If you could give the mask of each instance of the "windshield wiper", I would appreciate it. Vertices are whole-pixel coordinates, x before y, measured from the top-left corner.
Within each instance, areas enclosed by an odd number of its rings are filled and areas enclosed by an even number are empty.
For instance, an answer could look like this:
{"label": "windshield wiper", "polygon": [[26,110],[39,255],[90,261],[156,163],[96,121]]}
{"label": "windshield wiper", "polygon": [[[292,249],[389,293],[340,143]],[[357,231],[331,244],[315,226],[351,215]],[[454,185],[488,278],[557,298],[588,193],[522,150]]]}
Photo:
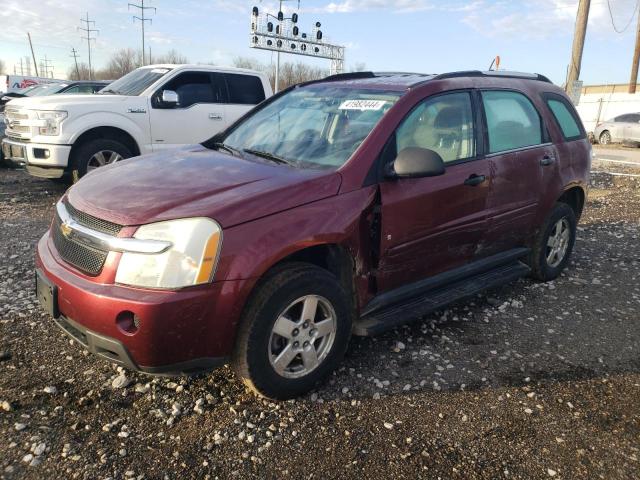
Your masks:
{"label": "windshield wiper", "polygon": [[233,156],[242,157],[242,153],[237,149],[226,144],[221,142],[217,142],[212,144],[213,147],[219,149],[225,150]]}
{"label": "windshield wiper", "polygon": [[284,158],[278,156],[272,153],[258,150],[248,149],[243,149],[244,152],[257,156],[282,164],[292,165],[292,162]]}

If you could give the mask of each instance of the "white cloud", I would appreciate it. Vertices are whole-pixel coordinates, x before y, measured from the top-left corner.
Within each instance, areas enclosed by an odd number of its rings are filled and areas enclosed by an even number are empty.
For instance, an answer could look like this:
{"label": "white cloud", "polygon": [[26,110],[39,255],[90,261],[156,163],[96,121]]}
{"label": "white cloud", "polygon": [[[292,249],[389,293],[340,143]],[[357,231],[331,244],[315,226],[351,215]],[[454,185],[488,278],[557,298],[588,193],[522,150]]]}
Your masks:
{"label": "white cloud", "polygon": [[[482,0],[477,2],[466,11],[462,21],[482,34],[492,37],[517,37],[533,39],[549,38],[555,36],[572,35],[577,11],[577,0],[531,0],[521,3],[502,1],[492,1]],[[603,35],[614,33],[605,3],[592,2],[589,17],[588,33]],[[633,11],[634,6],[622,0],[622,2],[612,2],[618,27],[622,27]]]}

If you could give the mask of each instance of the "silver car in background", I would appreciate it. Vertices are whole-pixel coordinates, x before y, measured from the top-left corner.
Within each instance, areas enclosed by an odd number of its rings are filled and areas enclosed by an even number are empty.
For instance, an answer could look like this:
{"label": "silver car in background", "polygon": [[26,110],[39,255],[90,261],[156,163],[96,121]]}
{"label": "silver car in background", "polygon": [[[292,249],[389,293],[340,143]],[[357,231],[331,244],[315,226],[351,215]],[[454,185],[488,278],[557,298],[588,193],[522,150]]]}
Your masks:
{"label": "silver car in background", "polygon": [[616,117],[608,121],[596,125],[594,132],[594,138],[600,144],[604,145],[612,143],[618,143],[627,142],[640,143],[640,113],[628,113]]}

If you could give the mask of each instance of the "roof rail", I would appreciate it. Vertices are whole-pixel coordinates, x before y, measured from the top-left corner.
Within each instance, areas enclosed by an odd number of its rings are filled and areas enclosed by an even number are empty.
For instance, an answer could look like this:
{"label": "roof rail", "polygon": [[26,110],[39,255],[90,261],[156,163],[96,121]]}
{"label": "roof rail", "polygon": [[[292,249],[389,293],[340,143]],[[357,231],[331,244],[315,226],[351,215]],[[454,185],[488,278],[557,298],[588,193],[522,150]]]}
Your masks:
{"label": "roof rail", "polygon": [[472,70],[468,71],[463,71],[453,72],[437,75],[432,79],[435,80],[463,77],[493,77],[514,78],[529,79],[536,80],[548,83],[552,83],[546,76],[539,74],[533,73],[506,71],[487,71]]}
{"label": "roof rail", "polygon": [[358,79],[362,79],[373,78],[377,75],[370,71],[363,71],[361,72],[354,72],[342,73],[330,75],[320,80],[323,81],[338,81]]}

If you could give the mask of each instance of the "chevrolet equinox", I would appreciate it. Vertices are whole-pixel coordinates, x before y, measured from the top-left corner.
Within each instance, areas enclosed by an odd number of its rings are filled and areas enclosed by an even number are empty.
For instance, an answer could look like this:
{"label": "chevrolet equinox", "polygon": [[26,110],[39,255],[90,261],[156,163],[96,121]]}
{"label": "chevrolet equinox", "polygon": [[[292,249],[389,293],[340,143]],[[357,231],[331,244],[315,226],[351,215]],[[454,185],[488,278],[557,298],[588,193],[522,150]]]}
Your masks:
{"label": "chevrolet equinox", "polygon": [[336,368],[345,353],[351,335],[373,335],[429,313],[450,303],[526,275],[545,282],[556,278],[567,265],[575,241],[576,225],[584,205],[592,152],[583,127],[568,97],[541,74],[466,71],[439,75],[352,73],[296,85],[265,101],[205,143],[133,158],[95,170],[75,185],[58,201],[52,225],[36,246],[36,295],[58,325],[88,350],[130,369],[153,374],[184,374],[210,369],[228,363],[249,387],[265,397],[284,399],[304,394]]}

